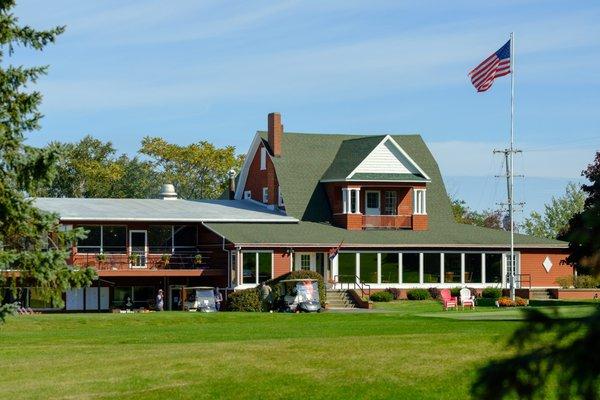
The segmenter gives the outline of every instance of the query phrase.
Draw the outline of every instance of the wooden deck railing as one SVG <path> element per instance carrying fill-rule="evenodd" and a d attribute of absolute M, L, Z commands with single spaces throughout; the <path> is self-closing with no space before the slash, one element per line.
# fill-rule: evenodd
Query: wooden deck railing
<path fill-rule="evenodd" d="M 85 253 L 75 253 L 72 258 L 74 265 L 92 267 L 98 270 L 125 270 L 148 269 L 207 269 L 211 268 L 211 251 L 178 252 L 158 254 L 148 253 L 135 253 L 138 255 L 132 258 L 130 253 L 115 254 Z"/>
<path fill-rule="evenodd" d="M 363 229 L 412 229 L 412 215 L 363 215 Z"/>

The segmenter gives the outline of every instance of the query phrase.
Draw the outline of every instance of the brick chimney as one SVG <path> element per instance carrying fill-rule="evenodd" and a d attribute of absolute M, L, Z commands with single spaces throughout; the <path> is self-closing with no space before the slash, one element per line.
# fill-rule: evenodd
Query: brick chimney
<path fill-rule="evenodd" d="M 281 115 L 278 113 L 268 113 L 268 142 L 271 149 L 273 153 L 273 156 L 277 157 L 281 156 L 281 146 L 283 130 L 283 126 L 281 123 Z"/>

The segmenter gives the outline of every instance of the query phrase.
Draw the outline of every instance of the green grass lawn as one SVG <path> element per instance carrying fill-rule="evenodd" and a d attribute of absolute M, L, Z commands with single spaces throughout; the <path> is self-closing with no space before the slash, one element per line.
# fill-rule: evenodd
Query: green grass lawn
<path fill-rule="evenodd" d="M 520 322 L 513 319 L 517 311 L 480 308 L 474 311 L 441 311 L 441 306 L 434 302 L 403 302 L 377 304 L 376 313 L 273 314 L 233 313 L 206 314 L 175 312 L 140 314 L 67 314 L 12 317 L 0 329 L 0 358 L 3 367 L 0 376 L 0 399 L 43 398 L 211 399 L 216 398 L 244 399 L 267 398 L 283 399 L 346 398 L 384 399 L 395 398 L 468 398 L 469 388 L 477 368 L 491 358 L 506 354 L 504 343 Z M 583 315 L 589 311 L 589 305 L 562 305 L 562 315 Z"/>

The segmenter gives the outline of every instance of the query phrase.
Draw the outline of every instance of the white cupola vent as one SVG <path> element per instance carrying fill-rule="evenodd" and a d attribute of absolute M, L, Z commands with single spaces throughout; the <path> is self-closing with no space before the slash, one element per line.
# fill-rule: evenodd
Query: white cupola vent
<path fill-rule="evenodd" d="M 175 191 L 174 185 L 170 184 L 163 184 L 161 188 L 161 191 L 159 195 L 161 199 L 166 200 L 176 200 L 177 198 L 177 194 Z"/>

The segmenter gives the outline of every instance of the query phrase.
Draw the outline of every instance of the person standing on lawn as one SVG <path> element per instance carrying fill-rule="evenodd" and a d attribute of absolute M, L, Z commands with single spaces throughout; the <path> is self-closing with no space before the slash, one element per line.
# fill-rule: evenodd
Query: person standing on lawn
<path fill-rule="evenodd" d="M 220 311 L 221 305 L 222 300 L 223 302 L 223 297 L 218 287 L 215 290 L 215 300 L 216 310 L 219 311 Z"/>
<path fill-rule="evenodd" d="M 164 311 L 164 299 L 163 290 L 161 289 L 160 288 L 156 297 L 156 311 Z"/>
<path fill-rule="evenodd" d="M 264 311 L 269 311 L 271 310 L 272 302 L 272 288 L 264 282 L 262 282 L 260 288 L 261 297 L 262 303 L 262 307 Z"/>

